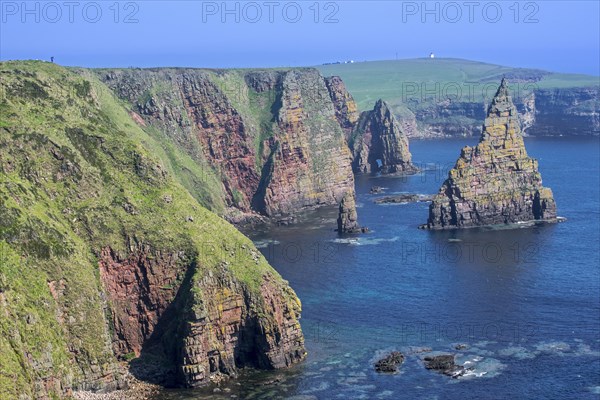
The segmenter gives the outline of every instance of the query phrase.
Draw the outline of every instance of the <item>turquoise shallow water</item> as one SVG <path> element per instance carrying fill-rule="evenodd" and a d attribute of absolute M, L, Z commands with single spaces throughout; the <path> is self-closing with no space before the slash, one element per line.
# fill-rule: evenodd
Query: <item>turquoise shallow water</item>
<path fill-rule="evenodd" d="M 375 205 L 369 191 L 373 185 L 386 187 L 386 193 L 436 193 L 464 144 L 474 144 L 474 139 L 410 142 L 415 163 L 428 170 L 412 177 L 358 177 L 356 187 L 360 223 L 371 228 L 372 233 L 353 240 L 338 240 L 334 231 L 336 214 L 335 208 L 317 210 L 302 217 L 300 224 L 249 233 L 274 267 L 288 280 L 303 302 L 302 324 L 309 354 L 307 361 L 286 371 L 244 374 L 238 381 L 230 382 L 216 389 L 164 391 L 159 399 L 274 399 L 279 398 L 312 399 L 600 399 L 600 269 L 599 265 L 600 199 L 599 140 L 591 138 L 526 138 L 528 154 L 538 158 L 545 186 L 552 187 L 560 215 L 569 219 L 564 223 L 516 229 L 431 232 L 416 229 L 426 221 L 428 204 Z M 456 380 L 424 370 L 418 350 L 427 347 L 436 352 L 457 352 L 459 361 L 474 369 L 469 376 Z M 373 370 L 372 363 L 380 353 L 397 349 L 408 355 L 398 375 L 378 375 Z M 459 342 L 469 346 L 465 351 L 453 349 Z"/>

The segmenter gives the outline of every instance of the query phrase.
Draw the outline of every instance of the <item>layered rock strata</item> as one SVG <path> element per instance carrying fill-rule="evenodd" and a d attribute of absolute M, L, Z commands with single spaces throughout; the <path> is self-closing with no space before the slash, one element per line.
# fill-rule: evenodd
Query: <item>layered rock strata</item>
<path fill-rule="evenodd" d="M 347 89 L 341 78 L 337 76 L 326 77 L 325 80 L 329 93 L 334 105 L 336 117 L 346 135 L 346 138 L 349 139 L 351 133 L 359 119 L 360 115 L 357 105 L 352 96 L 347 90 Z"/>
<path fill-rule="evenodd" d="M 417 169 L 412 165 L 407 136 L 403 132 L 401 125 L 391 111 L 386 102 L 378 100 L 373 110 L 362 113 L 351 135 L 350 144 L 353 155 L 353 170 L 357 173 L 371 173 L 380 172 L 385 174 L 390 173 L 413 173 Z"/>
<path fill-rule="evenodd" d="M 234 71 L 219 70 L 175 69 L 132 70 L 96 70 L 97 75 L 121 98 L 127 101 L 135 114 L 152 134 L 160 136 L 161 140 L 193 160 L 187 164 L 182 156 L 170 158 L 177 177 L 202 204 L 226 215 L 233 209 L 245 212 L 255 212 L 271 217 L 280 217 L 318 206 L 338 204 L 345 192 L 353 190 L 354 180 L 351 167 L 351 155 L 346 143 L 345 132 L 351 129 L 357 117 L 356 107 L 339 78 L 324 79 L 315 69 Z M 200 167 L 190 171 L 190 165 Z M 207 185 L 212 191 L 206 193 Z"/>
<path fill-rule="evenodd" d="M 423 228 L 436 229 L 460 228 L 531 221 L 556 221 L 556 207 L 551 190 L 542 186 L 542 180 L 537 161 L 527 155 L 520 127 L 519 117 L 508 91 L 508 83 L 504 78 L 488 110 L 480 141 L 474 148 L 468 147 L 463 148 L 454 168 L 450 171 L 447 179 L 430 205 L 428 222 Z"/>

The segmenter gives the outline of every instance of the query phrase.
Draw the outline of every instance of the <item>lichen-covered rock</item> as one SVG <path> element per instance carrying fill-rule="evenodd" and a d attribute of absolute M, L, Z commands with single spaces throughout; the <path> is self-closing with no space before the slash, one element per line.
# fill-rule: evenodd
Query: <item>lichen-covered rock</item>
<path fill-rule="evenodd" d="M 188 302 L 186 318 L 180 328 L 183 340 L 180 344 L 178 363 L 182 380 L 188 387 L 200 386 L 210 381 L 217 381 L 224 376 L 235 376 L 238 369 L 245 367 L 268 369 L 288 367 L 302 360 L 306 355 L 303 338 L 298 320 L 301 309 L 299 301 L 286 292 L 286 288 L 272 277 L 266 277 L 261 284 L 259 293 L 251 293 L 226 275 L 216 274 L 212 276 L 206 276 L 199 282 L 195 283 L 202 291 L 202 298 Z"/>
<path fill-rule="evenodd" d="M 360 116 L 357 105 L 352 96 L 347 90 L 345 85 L 339 76 L 335 76 L 325 78 L 325 81 L 335 108 L 336 117 L 346 135 L 346 138 L 349 139 L 351 133 Z"/>
<path fill-rule="evenodd" d="M 280 95 L 277 103 L 278 107 L 274 117 L 276 122 L 274 133 L 266 142 L 265 162 L 261 172 L 261 180 L 252 204 L 254 209 L 269 216 L 290 215 L 301 210 L 318 206 L 338 204 L 345 192 L 354 191 L 354 178 L 351 167 L 351 156 L 342 130 L 336 118 L 333 104 L 323 77 L 315 70 L 308 70 L 283 72 Z"/>
<path fill-rule="evenodd" d="M 355 127 L 349 144 L 353 153 L 353 170 L 357 173 L 370 173 L 374 172 L 389 173 L 411 173 L 417 171 L 412 163 L 408 143 L 408 139 L 404 133 L 400 124 L 389 108 L 386 102 L 378 100 L 373 110 L 362 113 Z"/>
<path fill-rule="evenodd" d="M 520 127 L 519 117 L 508 91 L 508 82 L 504 78 L 489 108 L 480 141 L 476 147 L 464 147 L 458 161 L 429 207 L 429 216 L 426 228 L 435 229 L 459 228 L 537 220 L 556 221 L 556 206 L 550 189 L 543 187 L 537 161 L 527 155 Z"/>

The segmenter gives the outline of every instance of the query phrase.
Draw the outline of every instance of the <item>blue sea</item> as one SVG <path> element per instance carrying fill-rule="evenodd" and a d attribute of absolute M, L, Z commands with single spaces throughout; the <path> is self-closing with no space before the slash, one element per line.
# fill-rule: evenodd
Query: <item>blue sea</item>
<path fill-rule="evenodd" d="M 356 182 L 359 221 L 372 232 L 349 240 L 336 237 L 336 208 L 322 209 L 304 214 L 297 225 L 267 228 L 248 233 L 275 268 L 291 284 L 303 303 L 302 323 L 308 354 L 306 361 L 287 370 L 264 372 L 243 371 L 240 379 L 200 390 L 169 390 L 160 394 L 159 399 L 530 399 L 600 399 L 600 264 L 599 260 L 600 206 L 600 144 L 598 138 L 526 138 L 527 153 L 538 159 L 544 183 L 553 190 L 559 215 L 568 219 L 564 223 L 506 229 L 473 229 L 435 233 L 417 229 L 428 217 L 428 203 L 377 205 L 372 200 L 383 195 L 405 193 L 435 194 L 464 146 L 474 144 L 476 139 L 410 141 L 414 161 L 424 172 L 408 177 L 360 176 Z M 472 369 L 457 380 L 425 369 L 421 360 L 426 354 L 456 353 L 458 362 Z M 382 354 L 397 349 L 407 356 L 397 375 L 377 374 L 372 365 Z M 382 195 L 368 194 L 372 185 L 386 188 Z M 467 347 L 457 351 L 458 343 Z"/>

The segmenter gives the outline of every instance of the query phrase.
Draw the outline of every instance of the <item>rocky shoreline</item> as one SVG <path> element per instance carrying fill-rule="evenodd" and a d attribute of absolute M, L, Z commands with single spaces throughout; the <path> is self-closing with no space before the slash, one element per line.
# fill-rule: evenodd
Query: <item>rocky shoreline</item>
<path fill-rule="evenodd" d="M 162 386 L 157 385 L 141 381 L 129 374 L 126 378 L 127 388 L 113 391 L 107 393 L 103 393 L 88 391 L 73 391 L 72 398 L 76 400 L 148 400 L 153 398 L 160 393 Z"/>

